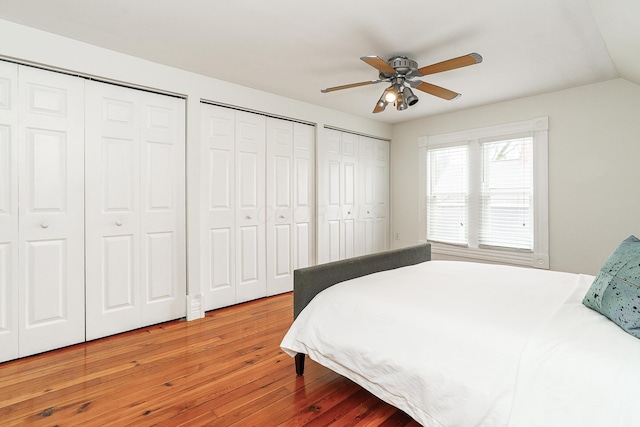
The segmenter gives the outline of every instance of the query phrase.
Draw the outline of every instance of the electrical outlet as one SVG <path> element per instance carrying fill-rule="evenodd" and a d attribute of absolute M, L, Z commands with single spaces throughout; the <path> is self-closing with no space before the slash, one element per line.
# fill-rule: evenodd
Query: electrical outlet
<path fill-rule="evenodd" d="M 399 232 L 396 232 L 395 235 L 395 240 L 399 240 L 400 239 Z"/>

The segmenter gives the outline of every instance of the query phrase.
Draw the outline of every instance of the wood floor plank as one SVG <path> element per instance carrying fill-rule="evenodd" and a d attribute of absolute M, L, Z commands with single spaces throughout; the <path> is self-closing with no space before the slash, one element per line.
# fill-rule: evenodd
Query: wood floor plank
<path fill-rule="evenodd" d="M 5 426 L 166 426 L 291 426 L 357 425 L 362 426 L 414 426 L 419 425 L 401 411 L 379 400 L 356 384 L 310 360 L 302 377 L 296 376 L 293 359 L 281 351 L 279 345 L 292 321 L 292 297 L 290 293 L 208 312 L 204 318 L 189 322 L 177 320 L 26 358 L 0 364 L 0 425 Z"/>

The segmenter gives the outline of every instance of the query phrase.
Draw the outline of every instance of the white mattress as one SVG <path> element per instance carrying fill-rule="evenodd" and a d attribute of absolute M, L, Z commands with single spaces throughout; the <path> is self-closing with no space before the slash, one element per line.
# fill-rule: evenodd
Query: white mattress
<path fill-rule="evenodd" d="M 298 317 L 282 341 L 282 349 L 292 356 L 299 352 L 354 381 L 389 403 L 403 410 L 424 426 L 581 426 L 621 426 L 640 425 L 640 405 L 636 404 L 640 391 L 640 340 L 627 334 L 607 319 L 582 305 L 581 300 L 593 280 L 592 276 L 503 266 L 447 261 L 430 261 L 425 263 L 370 275 L 338 284 L 317 295 Z"/>

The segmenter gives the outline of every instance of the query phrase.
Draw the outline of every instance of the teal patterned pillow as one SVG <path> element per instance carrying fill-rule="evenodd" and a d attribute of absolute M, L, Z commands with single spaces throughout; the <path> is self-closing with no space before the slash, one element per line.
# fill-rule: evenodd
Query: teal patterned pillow
<path fill-rule="evenodd" d="M 640 339 L 640 240 L 633 235 L 622 242 L 605 262 L 583 300 L 584 305 L 606 316 L 624 330 L 635 337 Z"/>

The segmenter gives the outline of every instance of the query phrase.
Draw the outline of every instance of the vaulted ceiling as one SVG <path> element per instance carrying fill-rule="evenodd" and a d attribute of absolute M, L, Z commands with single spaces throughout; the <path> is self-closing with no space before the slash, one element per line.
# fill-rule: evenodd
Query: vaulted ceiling
<path fill-rule="evenodd" d="M 0 18 L 95 45 L 208 76 L 368 118 L 392 123 L 621 77 L 640 85 L 640 0 L 407 0 L 396 2 L 373 0 L 362 1 L 238 0 L 224 2 L 207 0 L 0 0 Z M 422 80 L 462 93 L 459 99 L 448 101 L 417 91 L 420 101 L 403 112 L 388 107 L 383 113 L 372 114 L 373 107 L 387 84 L 376 84 L 323 94 L 320 89 L 349 83 L 376 80 L 378 72 L 358 58 L 374 54 L 385 59 L 398 55 L 410 57 L 423 66 L 477 51 L 485 58 L 480 64 L 428 76 Z"/>

